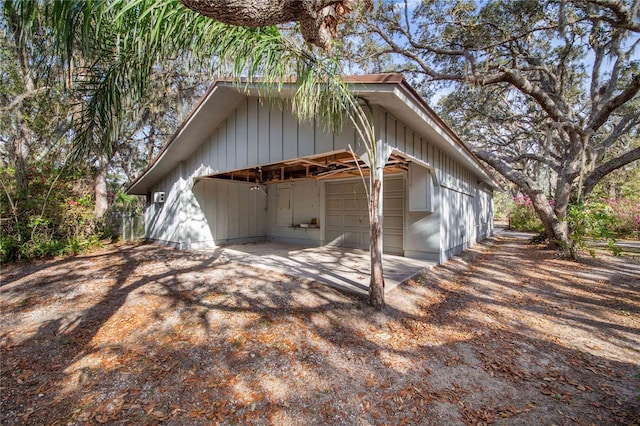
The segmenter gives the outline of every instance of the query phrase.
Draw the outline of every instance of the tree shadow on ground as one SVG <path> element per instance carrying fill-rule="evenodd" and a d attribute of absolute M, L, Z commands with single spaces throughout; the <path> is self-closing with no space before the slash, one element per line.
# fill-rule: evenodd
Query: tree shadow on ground
<path fill-rule="evenodd" d="M 56 273 L 46 268 L 13 281 L 2 295 L 3 306 L 11 302 L 13 320 L 2 325 L 2 406 L 0 422 L 37 424 L 99 422 L 133 422 L 141 424 L 280 423 L 341 423 L 345 424 L 412 423 L 452 424 L 509 419 L 521 423 L 633 423 L 638 409 L 633 378 L 639 363 L 591 351 L 541 334 L 532 322 L 511 323 L 511 314 L 550 316 L 588 334 L 596 328 L 618 345 L 625 340 L 615 332 L 638 337 L 638 328 L 590 319 L 597 307 L 613 307 L 611 298 L 599 304 L 581 296 L 570 313 L 557 313 L 548 301 L 559 302 L 546 286 L 564 284 L 589 291 L 555 272 L 551 274 L 553 282 L 518 288 L 518 283 L 531 276 L 514 270 L 511 259 L 525 256 L 506 240 L 472 250 L 463 257 L 402 286 L 389 296 L 389 306 L 381 313 L 367 306 L 362 299 L 313 283 L 216 259 L 216 254 L 186 253 L 150 246 L 55 265 L 74 274 L 42 284 Z M 482 269 L 489 264 L 500 278 L 487 283 Z M 520 297 L 540 297 L 509 304 L 512 292 Z M 37 327 L 32 331 L 19 328 L 26 325 Z M 619 300 L 622 307 L 634 302 Z"/>

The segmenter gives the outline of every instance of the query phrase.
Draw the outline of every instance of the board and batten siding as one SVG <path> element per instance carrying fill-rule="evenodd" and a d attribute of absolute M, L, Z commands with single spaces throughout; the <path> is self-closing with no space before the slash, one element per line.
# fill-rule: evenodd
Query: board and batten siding
<path fill-rule="evenodd" d="M 266 235 L 266 217 L 267 201 L 266 194 L 260 190 L 251 190 L 251 183 L 204 180 L 199 180 L 193 188 L 193 197 L 188 197 L 187 212 L 187 239 L 191 248 L 205 247 L 228 243 L 249 242 L 263 240 Z"/>
<path fill-rule="evenodd" d="M 187 188 L 187 182 L 172 172 L 164 181 L 176 178 L 175 184 L 171 186 L 160 184 L 154 190 L 165 190 L 166 198 L 165 203 L 153 203 L 148 206 L 145 212 L 146 236 L 152 241 L 182 249 L 193 249 L 216 246 L 220 244 L 263 240 L 266 235 L 266 217 L 264 213 L 267 205 L 266 196 L 263 191 L 250 191 L 250 184 L 207 180 L 197 181 L 190 190 L 182 190 Z"/>
<path fill-rule="evenodd" d="M 277 205 L 277 191 L 283 184 L 269 185 L 270 193 L 249 190 L 250 182 L 222 182 L 196 179 L 204 176 L 316 155 L 358 148 L 355 129 L 348 126 L 339 134 L 329 133 L 319 121 L 298 123 L 287 102 L 262 102 L 256 97 L 248 97 L 239 103 L 183 162 L 154 186 L 153 191 L 165 191 L 166 203 L 149 205 L 145 213 L 147 236 L 151 240 L 183 248 L 213 246 L 223 243 L 267 239 L 323 244 L 325 239 L 324 182 L 305 181 L 292 185 L 289 194 L 300 217 L 292 216 L 290 224 L 279 224 L 271 209 Z M 491 233 L 492 207 L 491 191 L 478 189 L 479 178 L 431 140 L 410 128 L 382 107 L 373 107 L 377 136 L 411 159 L 419 160 L 429 171 L 433 185 L 433 210 L 420 212 L 408 211 L 408 199 L 402 201 L 406 213 L 404 217 L 404 253 L 412 257 L 433 258 L 442 261 Z M 321 230 L 302 230 L 293 226 L 315 217 L 321 218 Z M 313 206 L 313 211 L 305 211 L 303 206 Z"/>
<path fill-rule="evenodd" d="M 434 170 L 439 183 L 450 188 L 471 194 L 475 191 L 475 184 L 480 178 L 460 163 L 454 160 L 453 157 L 437 146 L 433 142 L 417 133 L 382 107 L 377 107 L 374 112 L 374 118 L 376 125 L 377 137 L 402 152 L 408 157 L 417 159 L 429 166 Z"/>
<path fill-rule="evenodd" d="M 433 207 L 431 212 L 420 212 L 412 211 L 407 207 L 406 223 L 405 256 L 436 260 L 442 262 L 492 234 L 493 230 L 493 208 L 491 191 L 479 188 L 477 182 L 482 179 L 455 159 L 449 153 L 435 145 L 433 141 L 420 135 L 382 107 L 377 107 L 374 113 L 377 134 L 380 139 L 406 154 L 407 157 L 419 160 L 429 168 L 433 177 Z M 413 163 L 412 167 L 423 167 Z"/>
<path fill-rule="evenodd" d="M 277 241 L 289 243 L 317 246 L 324 244 L 324 236 L 321 231 L 325 228 L 305 228 L 298 225 L 311 223 L 312 219 L 318 219 L 321 225 L 324 223 L 324 183 L 316 180 L 309 179 L 267 185 L 268 196 L 267 223 L 267 239 L 271 241 Z"/>
<path fill-rule="evenodd" d="M 493 196 L 492 191 L 479 187 L 477 188 L 476 205 L 476 217 L 475 221 L 477 226 L 477 241 L 483 240 L 489 237 L 493 234 L 494 211 Z"/>
<path fill-rule="evenodd" d="M 250 222 L 248 227 L 257 229 L 256 233 L 248 232 L 240 225 L 246 215 L 244 208 L 251 209 L 251 200 L 244 200 L 244 191 L 238 192 L 240 204 L 225 211 L 215 210 L 207 206 L 210 197 L 224 197 L 230 203 L 236 203 L 232 186 L 239 182 L 216 186 L 204 180 L 196 183 L 198 177 L 295 159 L 304 156 L 346 150 L 350 144 L 355 147 L 356 136 L 354 127 L 345 126 L 344 132 L 336 135 L 325 129 L 322 123 L 316 120 L 306 123 L 298 123 L 287 102 L 262 102 L 256 97 L 247 97 L 224 119 L 182 164 L 180 171 L 172 172 L 154 187 L 153 191 L 165 191 L 167 201 L 163 204 L 154 204 L 146 210 L 147 234 L 149 239 L 182 247 L 210 246 L 233 241 L 243 241 L 265 235 L 267 223 Z M 307 236 L 300 239 L 321 242 L 320 232 L 307 231 Z M 282 238 L 297 239 L 289 232 L 285 232 Z M 278 229 L 275 235 L 279 235 L 284 230 Z M 263 191 L 249 191 L 256 195 Z M 224 187 L 230 195 L 224 196 L 224 192 Z M 214 188 L 206 190 L 206 196 L 202 188 Z"/>
<path fill-rule="evenodd" d="M 440 232 L 444 258 L 440 261 L 443 261 L 461 252 L 468 247 L 476 242 L 475 211 L 475 207 L 474 198 L 469 194 L 453 190 L 447 187 L 441 187 L 442 199 L 441 232 Z"/>
<path fill-rule="evenodd" d="M 180 248 L 180 217 L 182 213 L 182 205 L 181 198 L 183 183 L 179 166 L 164 177 L 153 189 L 154 192 L 165 192 L 165 203 L 150 203 L 145 210 L 145 233 L 148 239 L 163 245 L 169 245 Z"/>
<path fill-rule="evenodd" d="M 326 243 L 345 247 L 369 249 L 370 233 L 368 207 L 364 185 L 361 179 L 339 180 L 325 183 L 326 201 L 326 208 L 325 231 Z M 405 183 L 402 175 L 385 176 L 384 182 L 383 211 L 384 215 L 383 226 L 383 251 L 387 253 L 403 255 L 404 251 L 403 239 L 404 240 Z"/>
<path fill-rule="evenodd" d="M 340 134 L 334 135 L 331 131 L 327 131 L 319 120 L 299 123 L 286 102 L 261 102 L 258 98 L 248 97 L 237 106 L 203 142 L 200 148 L 186 161 L 192 177 L 211 174 L 221 173 L 285 161 L 308 156 L 346 150 L 349 145 L 356 148 L 356 133 L 354 127 L 346 126 Z"/>

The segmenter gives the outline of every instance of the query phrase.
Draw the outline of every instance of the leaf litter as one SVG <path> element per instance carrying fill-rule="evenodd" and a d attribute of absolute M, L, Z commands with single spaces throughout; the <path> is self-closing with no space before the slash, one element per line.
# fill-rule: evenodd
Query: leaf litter
<path fill-rule="evenodd" d="M 348 425 L 421 424 L 474 425 L 497 424 L 639 424 L 640 304 L 637 259 L 604 257 L 580 263 L 558 259 L 555 254 L 505 233 L 424 274 L 415 277 L 387 295 L 387 307 L 379 312 L 366 305 L 366 301 L 318 284 L 216 258 L 216 251 L 181 252 L 151 245 L 118 245 L 77 257 L 3 266 L 0 287 L 0 424 L 82 425 L 87 424 L 343 424 Z"/>

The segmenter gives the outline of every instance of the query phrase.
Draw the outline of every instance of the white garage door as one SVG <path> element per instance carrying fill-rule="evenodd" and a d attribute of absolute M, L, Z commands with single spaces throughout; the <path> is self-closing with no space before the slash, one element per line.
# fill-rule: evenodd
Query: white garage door
<path fill-rule="evenodd" d="M 354 248 L 369 249 L 369 219 L 367 209 L 366 194 L 363 183 L 361 179 L 352 181 L 328 182 L 326 186 L 326 239 L 328 244 Z M 384 214 L 383 233 L 384 253 L 403 254 L 403 227 L 404 187 L 403 178 L 399 177 L 384 178 Z"/>

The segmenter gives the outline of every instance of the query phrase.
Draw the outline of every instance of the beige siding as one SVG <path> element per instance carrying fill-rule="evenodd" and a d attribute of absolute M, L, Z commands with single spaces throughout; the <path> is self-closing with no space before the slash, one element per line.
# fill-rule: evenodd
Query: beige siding
<path fill-rule="evenodd" d="M 479 177 L 454 159 L 451 155 L 435 146 L 433 142 L 411 129 L 383 108 L 375 110 L 378 135 L 382 140 L 406 154 L 410 158 L 414 158 L 424 163 L 434 171 L 436 178 L 436 184 L 434 202 L 434 212 L 407 212 L 406 223 L 405 254 L 416 257 L 432 258 L 443 261 L 491 234 L 493 217 L 490 192 L 477 189 Z"/>
<path fill-rule="evenodd" d="M 249 102 L 254 102 L 257 104 L 258 112 L 258 122 L 253 124 L 252 127 L 257 125 L 258 137 L 258 164 L 265 164 L 269 163 L 270 131 L 270 110 L 268 106 L 261 103 L 256 99 L 251 99 L 250 97 Z"/>
<path fill-rule="evenodd" d="M 266 208 L 266 194 L 262 191 L 250 191 L 250 184 L 234 182 L 215 181 L 203 180 L 196 184 L 189 199 L 195 210 L 191 212 L 190 218 L 187 222 L 190 232 L 189 242 L 191 247 L 213 246 L 225 243 L 239 242 L 257 240 L 265 238 L 266 232 L 266 220 L 264 212 Z"/>
<path fill-rule="evenodd" d="M 324 230 L 323 219 L 323 201 L 322 196 L 324 187 L 324 183 L 314 180 L 302 180 L 293 182 L 273 184 L 268 185 L 268 208 L 265 214 L 267 218 L 267 239 L 315 246 L 323 244 L 323 237 L 319 228 L 304 228 L 297 226 L 302 223 L 309 224 L 313 218 L 319 219 Z"/>
<path fill-rule="evenodd" d="M 158 184 L 153 187 L 153 192 L 161 191 L 165 193 L 165 203 L 153 203 L 148 206 L 145 211 L 145 228 L 147 238 L 166 244 L 178 246 L 180 241 L 180 223 L 179 219 L 182 207 L 181 202 L 181 191 L 183 183 L 180 174 L 180 169 L 177 168 L 164 177 Z"/>

